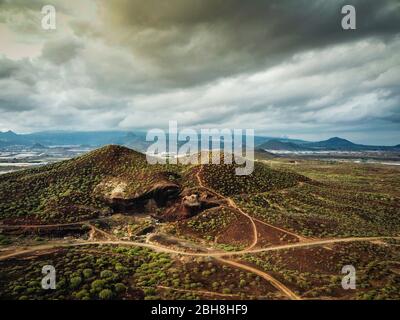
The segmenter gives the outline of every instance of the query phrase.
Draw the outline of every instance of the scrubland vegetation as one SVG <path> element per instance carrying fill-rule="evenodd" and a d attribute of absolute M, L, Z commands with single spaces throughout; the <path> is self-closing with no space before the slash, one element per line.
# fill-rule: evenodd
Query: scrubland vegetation
<path fill-rule="evenodd" d="M 259 193 L 277 189 L 283 189 L 297 185 L 299 182 L 307 180 L 306 178 L 296 174 L 280 170 L 281 171 L 274 170 L 262 163 L 255 163 L 255 167 L 252 174 L 243 176 L 239 176 L 235 174 L 235 165 L 205 165 L 203 171 L 203 180 L 207 186 L 226 196 L 230 196 L 240 194 L 246 194 Z"/>
<path fill-rule="evenodd" d="M 204 258 L 200 258 L 195 261 L 181 262 L 174 261 L 169 255 L 162 253 L 156 253 L 147 249 L 139 248 L 113 247 L 104 246 L 100 247 L 94 246 L 83 249 L 61 249 L 55 253 L 42 256 L 34 260 L 11 260 L 4 262 L 0 262 L 1 271 L 0 290 L 2 299 L 18 299 L 22 300 L 49 299 L 86 300 L 135 299 L 197 299 L 202 297 L 201 291 L 213 291 L 225 294 L 233 294 L 237 298 L 255 298 L 255 294 L 266 295 L 273 295 L 274 289 L 255 275 L 235 269 L 230 268 Z M 41 280 L 44 276 L 41 272 L 43 265 L 53 265 L 57 271 L 56 290 L 43 290 L 41 286 Z M 200 290 L 200 294 L 195 293 Z"/>
<path fill-rule="evenodd" d="M 53 251 L 0 261 L 0 299 L 70 299 L 87 300 L 132 299 L 281 299 L 287 297 L 269 282 L 254 273 L 227 266 L 219 259 L 162 253 L 138 247 L 138 242 L 153 243 L 157 249 L 168 247 L 178 251 L 202 253 L 213 250 L 237 254 L 229 258 L 266 272 L 302 298 L 357 299 L 400 299 L 400 271 L 399 240 L 383 239 L 376 242 L 354 242 L 315 247 L 306 247 L 256 253 L 236 253 L 247 249 L 289 244 L 321 238 L 400 236 L 400 168 L 305 161 L 295 163 L 277 159 L 255 163 L 255 171 L 249 176 L 235 176 L 235 165 L 205 165 L 201 167 L 193 165 L 148 165 L 144 155 L 122 147 L 109 146 L 68 161 L 0 176 L 0 245 L 2 249 L 19 250 L 12 247 L 57 243 Z M 154 208 L 155 215 L 115 214 L 105 194 L 119 184 L 124 185 L 124 195 L 130 199 L 140 197 L 162 182 L 176 185 L 181 193 L 170 208 L 163 206 Z M 158 219 L 160 211 L 182 210 L 179 196 L 195 194 L 213 205 L 199 208 L 168 222 Z M 357 291 L 346 291 L 341 288 L 341 267 L 353 264 L 357 272 Z M 48 291 L 41 288 L 41 268 L 46 264 L 54 265 L 57 271 L 57 289 Z M 72 249 L 58 248 L 58 243 L 95 240 L 104 242 L 101 246 L 90 244 Z M 27 228 L 31 224 L 50 224 L 55 225 Z M 132 246 L 124 247 L 120 240 L 131 241 Z M 83 222 L 61 227 L 64 222 Z M 110 240 L 121 242 L 111 244 L 103 244 Z"/>
<path fill-rule="evenodd" d="M 289 165 L 284 162 L 274 162 L 274 168 L 308 176 L 311 180 L 302 182 L 290 188 L 265 192 L 257 192 L 237 195 L 233 198 L 243 208 L 262 220 L 288 229 L 305 236 L 314 237 L 330 237 L 375 236 L 380 235 L 385 236 L 398 235 L 400 231 L 400 189 L 394 189 L 400 183 L 398 177 L 400 172 L 398 168 L 375 167 L 370 165 L 357 165 L 345 163 L 337 164 L 330 164 L 314 162 L 302 162 L 296 165 Z"/>
<path fill-rule="evenodd" d="M 163 165 L 149 166 L 144 155 L 126 148 L 115 146 L 108 146 L 81 156 L 77 158 L 46 166 L 17 172 L 0 176 L 0 219 L 17 219 L 36 220 L 44 222 L 69 222 L 95 218 L 101 215 L 106 215 L 111 213 L 110 209 L 103 196 L 96 192 L 95 187 L 105 179 L 119 179 L 127 182 L 127 194 L 134 195 L 144 193 L 156 182 L 161 180 L 176 179 L 176 176 L 168 174 L 168 172 L 180 171 L 181 166 Z"/>
<path fill-rule="evenodd" d="M 400 260 L 400 253 L 396 248 L 375 244 L 359 242 L 337 245 L 331 251 L 324 248 L 293 249 L 277 252 L 246 255 L 244 260 L 269 272 L 288 286 L 303 296 L 311 298 L 321 297 L 355 299 L 400 299 L 400 276 L 399 272 Z M 341 283 L 343 276 L 341 270 L 344 265 L 354 265 L 356 272 L 356 290 L 343 290 Z"/>

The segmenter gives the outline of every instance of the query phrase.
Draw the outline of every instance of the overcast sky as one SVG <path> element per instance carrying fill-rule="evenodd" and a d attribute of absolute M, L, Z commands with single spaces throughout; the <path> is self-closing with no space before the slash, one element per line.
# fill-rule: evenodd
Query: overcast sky
<path fill-rule="evenodd" d="M 362 143 L 391 145 L 400 143 L 400 2 L 396 0 L 327 1 L 323 0 L 144 0 L 0 0 L 0 131 L 30 132 L 48 130 L 130 130 L 166 127 L 169 120 L 177 120 L 181 127 L 206 128 L 254 128 L 258 134 L 317 140 L 338 136 Z M 357 30 L 344 31 L 341 26 L 341 6 L 352 3 L 357 11 Z M 51 3 L 57 10 L 57 29 L 49 32 L 41 28 L 41 7 Z"/>

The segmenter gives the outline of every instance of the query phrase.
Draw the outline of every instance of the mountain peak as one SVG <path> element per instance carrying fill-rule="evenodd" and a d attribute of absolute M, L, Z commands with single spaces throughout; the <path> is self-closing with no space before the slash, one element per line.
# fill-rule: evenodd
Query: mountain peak
<path fill-rule="evenodd" d="M 16 136 L 18 135 L 14 132 L 10 130 L 4 132 L 0 132 L 0 134 L 6 135 L 9 136 Z"/>
<path fill-rule="evenodd" d="M 348 140 L 338 137 L 333 137 L 325 141 L 326 143 L 340 145 L 354 145 L 354 143 Z"/>
<path fill-rule="evenodd" d="M 292 151 L 307 150 L 307 148 L 303 147 L 291 142 L 283 142 L 278 139 L 273 139 L 264 143 L 259 146 L 258 147 L 265 150 L 265 149 L 270 150 L 279 150 Z"/>
<path fill-rule="evenodd" d="M 144 155 L 138 152 L 123 146 L 117 145 L 107 145 L 95 150 L 94 150 L 84 155 L 84 157 L 89 158 L 96 159 L 100 161 L 109 161 L 109 163 L 113 163 L 112 162 L 125 157 L 134 156 L 141 158 L 141 159 L 145 157 Z"/>
<path fill-rule="evenodd" d="M 111 155 L 119 155 L 133 153 L 137 153 L 134 151 L 126 147 L 119 145 L 109 144 L 111 145 L 106 145 L 98 149 L 91 152 L 92 153 L 99 153 Z"/>
<path fill-rule="evenodd" d="M 347 141 L 345 142 L 349 142 L 351 141 L 338 137 L 333 137 L 327 140 L 328 141 L 333 141 L 331 142 L 339 141 L 343 141 L 341 142 Z"/>

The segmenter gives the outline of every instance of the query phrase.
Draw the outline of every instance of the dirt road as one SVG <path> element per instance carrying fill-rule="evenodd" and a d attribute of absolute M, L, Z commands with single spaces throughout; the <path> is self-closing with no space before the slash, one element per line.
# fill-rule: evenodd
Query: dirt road
<path fill-rule="evenodd" d="M 368 242 L 380 240 L 391 239 L 400 240 L 400 237 L 389 237 L 360 237 L 340 238 L 334 239 L 314 240 L 298 243 L 294 243 L 255 249 L 248 250 L 234 251 L 229 252 L 227 251 L 195 252 L 180 251 L 155 244 L 129 241 L 111 241 L 113 240 L 95 241 L 67 242 L 56 241 L 43 245 L 26 247 L 11 253 L 6 253 L 0 256 L 0 261 L 34 252 L 57 248 L 80 246 L 99 245 L 110 245 L 133 246 L 148 248 L 160 252 L 187 256 L 208 257 L 226 257 L 237 256 L 245 254 L 254 254 L 258 253 L 308 247 L 323 246 L 330 244 L 357 242 Z"/>
<path fill-rule="evenodd" d="M 280 228 L 258 219 L 252 217 L 244 211 L 230 198 L 222 195 L 204 185 L 201 178 L 202 165 L 195 175 L 197 179 L 200 187 L 225 200 L 228 206 L 239 212 L 251 221 L 253 232 L 253 240 L 250 246 L 242 250 L 228 252 L 222 251 L 210 250 L 204 247 L 204 252 L 192 252 L 175 249 L 160 245 L 156 243 L 127 241 L 120 240 L 115 236 L 94 226 L 88 221 L 72 223 L 47 225 L 18 225 L 12 226 L 0 225 L 0 228 L 13 228 L 17 227 L 28 228 L 45 228 L 82 225 L 86 225 L 91 228 L 89 240 L 85 241 L 66 242 L 64 241 L 53 241 L 49 243 L 37 246 L 17 248 L 15 251 L 3 251 L 0 257 L 0 261 L 9 259 L 29 254 L 39 254 L 45 251 L 58 248 L 74 247 L 96 245 L 110 245 L 133 246 L 147 248 L 155 251 L 178 255 L 197 257 L 210 257 L 220 262 L 255 274 L 270 282 L 273 286 L 290 299 L 297 300 L 302 298 L 268 273 L 253 267 L 227 258 L 241 255 L 300 248 L 318 246 L 327 247 L 325 246 L 340 243 L 375 241 L 381 241 L 387 239 L 395 239 L 400 240 L 400 237 L 356 237 L 329 239 L 309 239 L 284 229 Z M 298 238 L 300 242 L 254 249 L 258 241 L 258 236 L 257 227 L 255 221 Z M 95 240 L 95 233 L 101 234 L 106 240 Z M 219 294 L 211 292 L 204 291 L 203 294 Z"/>
<path fill-rule="evenodd" d="M 196 178 L 201 188 L 205 189 L 210 192 L 223 199 L 227 202 L 229 206 L 237 211 L 249 219 L 252 225 L 253 233 L 253 242 L 244 250 L 250 250 L 255 247 L 258 241 L 258 236 L 257 227 L 254 221 L 256 221 L 265 225 L 292 236 L 296 237 L 300 241 L 308 241 L 312 239 L 310 239 L 290 231 L 273 225 L 261 220 L 255 218 L 251 216 L 240 208 L 234 201 L 234 200 L 229 197 L 227 197 L 204 185 L 201 177 L 201 173 L 203 169 L 203 165 L 200 165 L 200 167 L 196 174 Z M 300 182 L 300 184 L 304 183 Z"/>
<path fill-rule="evenodd" d="M 72 243 L 59 242 L 55 242 L 43 245 L 29 247 L 5 254 L 0 256 L 0 261 L 28 254 L 41 253 L 39 252 L 57 248 L 73 247 L 95 245 L 111 245 L 134 246 L 142 247 L 165 253 L 198 257 L 211 257 L 223 263 L 251 272 L 260 276 L 271 283 L 275 287 L 291 299 L 299 300 L 301 298 L 272 276 L 265 272 L 255 268 L 236 261 L 228 260 L 226 258 L 245 254 L 266 252 L 269 251 L 275 251 L 295 248 L 315 246 L 323 246 L 329 244 L 352 242 L 360 242 L 381 240 L 388 239 L 393 239 L 400 240 L 400 237 L 373 237 L 357 238 L 353 237 L 350 238 L 319 240 L 269 247 L 257 249 L 228 252 L 213 252 L 195 253 L 176 250 L 154 244 L 126 241 L 109 241 L 111 240 L 99 241 L 71 242 Z"/>
<path fill-rule="evenodd" d="M 275 278 L 265 272 L 245 264 L 230 260 L 220 258 L 216 258 L 216 260 L 221 262 L 222 263 L 242 269 L 253 273 L 261 277 L 269 282 L 277 289 L 292 300 L 301 300 L 301 297 L 299 296 L 279 281 Z"/>
<path fill-rule="evenodd" d="M 258 234 L 256 225 L 252 217 L 249 215 L 236 205 L 236 204 L 231 198 L 224 196 L 213 190 L 204 185 L 200 176 L 203 169 L 203 165 L 200 165 L 200 169 L 198 170 L 196 174 L 196 178 L 198 181 L 200 187 L 214 194 L 223 199 L 227 202 L 229 206 L 233 208 L 240 213 L 246 217 L 250 221 L 252 225 L 253 235 L 253 239 L 252 243 L 244 250 L 249 250 L 255 247 L 255 246 L 258 242 Z"/>

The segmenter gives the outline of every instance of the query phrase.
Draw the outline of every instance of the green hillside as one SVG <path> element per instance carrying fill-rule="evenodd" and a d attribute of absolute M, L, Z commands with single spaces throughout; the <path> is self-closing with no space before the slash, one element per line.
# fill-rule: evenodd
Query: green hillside
<path fill-rule="evenodd" d="M 127 192 L 133 195 L 147 191 L 156 181 L 166 180 L 164 172 L 168 168 L 161 166 L 149 166 L 144 155 L 124 147 L 116 146 L 107 146 L 77 158 L 38 168 L 26 170 L 0 176 L 0 219 L 15 218 L 50 222 L 73 221 L 96 217 L 101 214 L 109 213 L 110 209 L 103 197 L 96 192 L 96 188 L 103 180 L 118 179 L 127 183 Z"/>
<path fill-rule="evenodd" d="M 169 192 L 178 191 L 182 191 L 185 187 L 196 186 L 198 182 L 194 173 L 198 171 L 197 166 L 189 165 L 148 165 L 145 155 L 124 147 L 112 145 L 91 152 L 77 158 L 46 166 L 12 173 L 0 176 L 0 219 L 22 222 L 51 222 L 55 223 L 80 221 L 111 214 L 113 209 L 125 208 L 126 202 L 129 207 L 135 199 L 155 199 L 168 188 L 174 188 Z M 250 175 L 240 177 L 235 175 L 234 165 L 207 165 L 203 167 L 202 177 L 206 185 L 225 195 L 262 192 L 290 187 L 305 179 L 299 175 L 282 171 L 273 170 L 261 163 L 256 163 L 254 172 Z M 122 199 L 122 204 L 114 205 L 113 199 Z"/>
<path fill-rule="evenodd" d="M 235 165 L 205 165 L 202 174 L 203 180 L 207 186 L 226 196 L 230 196 L 240 194 L 250 194 L 259 193 L 291 187 L 296 185 L 302 181 L 308 181 L 305 177 L 294 173 L 281 170 L 275 170 L 262 163 L 256 162 L 254 164 L 254 170 L 252 174 L 243 176 L 239 176 L 235 174 Z"/>

